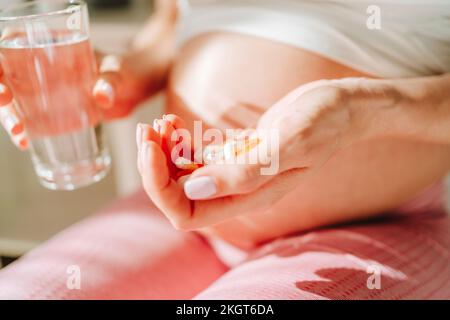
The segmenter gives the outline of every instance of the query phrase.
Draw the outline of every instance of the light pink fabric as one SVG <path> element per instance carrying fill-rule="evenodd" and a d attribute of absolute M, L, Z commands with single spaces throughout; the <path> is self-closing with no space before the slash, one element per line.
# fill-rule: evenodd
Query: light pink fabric
<path fill-rule="evenodd" d="M 212 285 L 197 296 L 196 299 L 430 299 L 450 299 L 449 218 L 436 216 L 428 218 L 392 221 L 376 221 L 364 226 L 354 226 L 311 232 L 298 236 L 276 241 L 264 246 L 252 254 L 248 260 L 231 270 Z M 381 276 L 380 289 L 369 290 L 366 282 L 378 269 Z"/>
<path fill-rule="evenodd" d="M 216 256 L 206 241 L 194 233 L 185 233 L 176 231 L 151 203 L 143 192 L 120 201 L 103 212 L 68 229 L 23 257 L 18 261 L 0 271 L 0 298 L 7 299 L 190 299 L 225 272 L 227 268 Z M 81 290 L 69 290 L 66 285 L 68 277 L 67 270 L 71 265 L 79 266 L 81 273 Z"/>
<path fill-rule="evenodd" d="M 0 272 L 0 298 L 65 299 L 132 299 L 186 299 L 194 297 L 198 299 L 387 299 L 424 299 L 429 298 L 450 299 L 450 220 L 441 208 L 441 186 L 433 186 L 426 194 L 393 215 L 367 222 L 309 232 L 271 242 L 251 252 L 246 260 L 230 270 L 218 259 L 210 245 L 196 234 L 175 231 L 142 193 L 121 201 L 103 213 L 70 228 Z M 68 290 L 66 268 L 77 264 L 81 270 L 81 290 Z M 367 289 L 367 281 L 375 269 L 381 271 L 381 289 Z"/>
<path fill-rule="evenodd" d="M 362 223 L 309 232 L 299 235 L 277 240 L 263 246 L 251 253 L 248 259 L 228 272 L 195 298 L 200 299 L 450 299 L 450 219 L 443 207 L 443 184 L 435 184 L 394 212 L 384 217 Z M 379 270 L 381 278 L 380 289 L 369 289 L 367 283 L 371 276 Z"/>

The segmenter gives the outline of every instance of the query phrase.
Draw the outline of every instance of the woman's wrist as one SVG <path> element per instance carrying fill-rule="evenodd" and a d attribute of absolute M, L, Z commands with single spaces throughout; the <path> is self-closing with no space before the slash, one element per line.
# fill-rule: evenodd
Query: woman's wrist
<path fill-rule="evenodd" d="M 400 106 L 402 103 L 402 95 L 390 80 L 365 78 L 345 78 L 335 83 L 343 90 L 344 102 L 348 110 L 349 118 L 351 122 L 350 127 L 349 138 L 346 144 L 352 144 L 356 142 L 386 137 L 398 136 L 402 130 L 392 125 L 392 122 L 398 121 L 402 116 L 402 112 Z"/>
<path fill-rule="evenodd" d="M 450 144 L 450 74 L 410 79 L 392 80 L 392 85 L 399 94 L 399 102 L 397 108 L 400 116 L 396 119 L 392 119 L 394 128 L 397 128 L 398 133 L 415 140 L 433 143 Z M 394 122 L 397 121 L 398 125 Z"/>
<path fill-rule="evenodd" d="M 347 84 L 346 89 L 350 97 L 349 102 L 351 113 L 354 119 L 355 126 L 360 127 L 361 139 L 391 137 L 438 143 L 450 144 L 450 75 L 443 75 L 419 78 L 405 79 L 357 79 Z"/>

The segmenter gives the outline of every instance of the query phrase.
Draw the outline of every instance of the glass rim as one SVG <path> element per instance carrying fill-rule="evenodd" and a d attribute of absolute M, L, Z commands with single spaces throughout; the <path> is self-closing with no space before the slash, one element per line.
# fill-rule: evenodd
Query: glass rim
<path fill-rule="evenodd" d="M 81 0 L 31 0 L 33 1 L 26 2 L 19 4 L 11 4 L 7 6 L 0 10 L 0 22 L 16 21 L 32 19 L 37 19 L 46 17 L 66 14 L 73 13 L 73 6 L 81 7 L 86 5 L 85 1 Z M 21 9 L 25 9 L 34 5 L 38 3 L 61 4 L 66 4 L 67 7 L 58 10 L 54 10 L 40 13 L 20 15 L 16 16 L 4 16 L 4 14 L 12 11 Z"/>

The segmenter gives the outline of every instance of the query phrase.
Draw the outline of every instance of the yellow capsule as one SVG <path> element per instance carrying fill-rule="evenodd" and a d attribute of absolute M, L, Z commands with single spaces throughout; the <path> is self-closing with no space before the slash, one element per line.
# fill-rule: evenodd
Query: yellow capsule
<path fill-rule="evenodd" d="M 174 164 L 178 169 L 185 170 L 195 170 L 199 168 L 200 166 L 201 165 L 197 164 L 190 160 L 182 157 L 180 157 L 176 159 Z"/>
<path fill-rule="evenodd" d="M 246 137 L 243 139 L 235 139 L 228 141 L 222 145 L 214 145 L 206 147 L 203 154 L 203 158 L 206 163 L 213 163 L 222 161 L 226 160 L 230 160 L 242 154 L 250 152 L 254 148 L 260 143 L 260 139 L 257 137 Z"/>
<path fill-rule="evenodd" d="M 236 143 L 235 156 L 237 156 L 244 153 L 248 153 L 260 143 L 260 139 L 257 137 L 246 137 L 244 141 L 242 142 L 244 143 L 240 142 Z"/>

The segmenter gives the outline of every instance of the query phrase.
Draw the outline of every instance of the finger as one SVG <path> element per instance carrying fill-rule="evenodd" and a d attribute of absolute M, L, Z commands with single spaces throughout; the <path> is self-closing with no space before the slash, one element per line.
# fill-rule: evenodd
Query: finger
<path fill-rule="evenodd" d="M 156 122 L 159 129 L 159 133 L 161 137 L 161 147 L 163 152 L 165 153 L 171 177 L 175 177 L 177 170 L 175 163 L 177 155 L 172 155 L 172 151 L 174 148 L 178 139 L 177 140 L 177 135 L 175 129 L 169 121 L 165 120 L 158 119 Z"/>
<path fill-rule="evenodd" d="M 173 126 L 178 134 L 178 139 L 176 143 L 179 144 L 181 143 L 180 148 L 182 153 L 180 156 L 193 161 L 193 146 L 191 136 L 187 129 L 186 125 L 184 120 L 178 116 L 174 114 L 163 115 L 163 120 L 169 121 Z M 184 154 L 188 152 L 190 154 Z"/>
<path fill-rule="evenodd" d="M 157 145 L 161 145 L 161 138 L 160 136 L 150 125 L 142 123 L 137 124 L 136 137 L 137 148 L 139 149 L 144 141 L 152 141 L 156 143 Z"/>
<path fill-rule="evenodd" d="M 180 171 L 180 173 L 178 179 L 176 180 L 179 186 L 183 187 L 185 182 L 189 179 L 189 177 L 192 172 L 185 171 L 187 172 Z"/>
<path fill-rule="evenodd" d="M 21 150 L 26 150 L 28 147 L 28 141 L 24 129 L 24 124 L 18 116 L 11 105 L 3 107 L 0 107 L 0 122 L 5 129 L 8 133 L 13 143 Z"/>
<path fill-rule="evenodd" d="M 261 174 L 261 166 L 257 165 L 223 164 L 218 164 L 214 165 L 208 165 L 200 168 L 193 173 L 191 177 L 184 185 L 184 190 L 188 198 L 192 200 L 201 200 L 222 197 L 230 195 L 245 194 L 253 192 L 272 179 L 273 176 Z"/>
<path fill-rule="evenodd" d="M 188 180 L 189 176 L 191 175 L 194 170 L 181 170 L 176 173 L 175 179 L 180 186 L 184 187 L 184 183 Z"/>
<path fill-rule="evenodd" d="M 28 149 L 29 144 L 28 139 L 25 134 L 25 132 L 24 132 L 21 134 L 15 135 L 11 137 L 11 138 L 13 142 L 19 150 L 24 151 Z"/>
<path fill-rule="evenodd" d="M 24 133 L 24 124 L 14 108 L 13 101 L 13 97 L 11 92 L 9 88 L 4 84 L 0 83 L 0 122 L 10 136 L 13 142 L 19 149 L 24 150 L 28 147 L 28 143 L 26 137 Z"/>
<path fill-rule="evenodd" d="M 112 75 L 102 74 L 97 80 L 93 89 L 92 93 L 95 101 L 97 105 L 101 108 L 105 109 L 109 109 L 114 106 L 116 89 L 115 88 L 115 82 L 117 82 L 117 75 Z"/>
<path fill-rule="evenodd" d="M 222 197 L 230 195 L 243 194 L 253 192 L 272 179 L 275 174 L 278 174 L 278 170 L 274 170 L 271 174 L 267 174 L 266 167 L 272 166 L 272 162 L 265 149 L 266 142 L 260 142 L 256 139 L 257 143 L 253 143 L 254 139 L 244 139 L 240 142 L 234 141 L 226 143 L 222 152 L 226 160 L 225 162 L 214 162 L 196 170 L 185 184 L 184 189 L 188 198 L 194 200 L 201 200 Z"/>
<path fill-rule="evenodd" d="M 163 120 L 167 120 L 168 121 L 172 124 L 175 129 L 185 129 L 186 127 L 185 121 L 180 117 L 174 114 L 167 114 L 162 116 Z"/>
<path fill-rule="evenodd" d="M 199 163 L 195 163 L 193 159 L 193 154 L 191 145 L 190 134 L 186 129 L 181 128 L 184 123 L 180 122 L 177 124 L 178 128 L 175 128 L 171 122 L 165 119 L 161 120 L 156 120 L 156 124 L 160 132 L 162 142 L 161 145 L 168 161 L 168 165 L 170 170 L 171 176 L 178 180 L 180 177 L 191 173 L 203 165 Z"/>
<path fill-rule="evenodd" d="M 166 157 L 160 146 L 152 141 L 142 143 L 140 156 L 142 169 L 142 180 L 145 191 L 154 203 L 168 218 L 175 227 L 182 227 L 185 221 L 188 221 L 191 215 L 191 207 L 190 202 L 185 196 L 182 187 L 170 177 L 169 169 L 167 165 Z"/>
<path fill-rule="evenodd" d="M 16 135 L 22 133 L 24 129 L 24 125 L 23 123 L 20 119 L 12 106 L 12 104 L 8 105 L 0 108 L 2 108 L 0 115 L 1 120 L 2 124 L 6 130 L 10 135 Z"/>
<path fill-rule="evenodd" d="M 15 127 L 19 122 L 12 109 L 13 97 L 11 92 L 9 88 L 4 84 L 0 83 L 0 120 L 2 124 L 8 133 L 12 133 L 17 130 Z"/>
<path fill-rule="evenodd" d="M 177 140 L 177 135 L 174 127 L 171 122 L 163 119 L 161 120 L 157 120 L 158 125 L 159 125 L 161 140 L 161 145 L 164 151 L 166 151 L 169 156 L 178 139 Z"/>
<path fill-rule="evenodd" d="M 162 144 L 161 143 L 161 139 L 160 136 L 151 126 L 147 124 L 140 123 L 137 125 L 136 134 L 136 141 L 138 150 L 137 167 L 139 172 L 141 173 L 141 168 L 139 156 L 140 154 L 142 144 L 146 141 L 152 141 L 158 145 Z"/>
<path fill-rule="evenodd" d="M 235 217 L 251 213 L 259 212 L 263 213 L 268 209 L 293 190 L 309 171 L 305 169 L 292 169 L 279 174 L 256 191 L 251 193 L 224 197 L 209 200 L 195 201 L 194 209 L 191 214 L 186 220 L 178 221 L 178 228 L 185 230 L 195 230 L 214 225 Z"/>
<path fill-rule="evenodd" d="M 113 55 L 105 55 L 97 54 L 97 58 L 99 61 L 99 71 L 100 75 L 93 89 L 93 95 L 95 100 L 99 107 L 106 109 L 109 109 L 113 107 L 115 102 L 117 92 L 118 84 L 121 78 L 120 73 L 122 62 L 121 58 L 117 56 Z"/>
<path fill-rule="evenodd" d="M 192 161 L 194 160 L 194 146 L 192 142 L 191 135 L 186 126 L 186 122 L 178 116 L 174 114 L 167 114 L 163 116 L 163 120 L 169 121 L 174 127 L 177 134 L 176 148 L 178 148 L 172 152 L 177 152 L 177 156 L 179 156 Z"/>
<path fill-rule="evenodd" d="M 177 229 L 188 230 L 195 230 L 213 225 L 234 217 L 248 213 L 263 210 L 268 208 L 294 189 L 304 174 L 302 170 L 297 169 L 281 173 L 268 183 L 255 192 L 248 194 L 224 197 L 210 200 L 190 202 L 184 194 L 182 184 L 185 183 L 183 178 L 176 182 L 170 177 L 164 152 L 155 142 L 145 142 L 141 148 L 142 174 L 142 180 L 145 191 L 158 208 L 163 212 Z"/>

